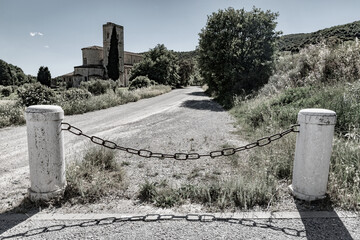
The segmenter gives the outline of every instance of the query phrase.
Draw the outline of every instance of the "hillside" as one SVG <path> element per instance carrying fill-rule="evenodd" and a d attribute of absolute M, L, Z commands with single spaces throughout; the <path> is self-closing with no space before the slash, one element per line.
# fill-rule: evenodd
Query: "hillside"
<path fill-rule="evenodd" d="M 293 34 L 285 35 L 280 38 L 279 44 L 279 48 L 281 51 L 285 51 L 298 52 L 302 48 L 303 48 L 307 45 L 311 44 L 315 44 L 325 40 L 326 41 L 330 41 L 330 43 L 335 43 L 348 41 L 356 38 L 360 38 L 360 21 L 355 21 L 355 22 L 323 29 L 312 33 L 305 33 Z"/>

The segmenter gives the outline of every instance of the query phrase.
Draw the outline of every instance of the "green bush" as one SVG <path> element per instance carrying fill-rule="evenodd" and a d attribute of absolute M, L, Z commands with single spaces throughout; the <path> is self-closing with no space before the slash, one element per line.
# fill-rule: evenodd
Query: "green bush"
<path fill-rule="evenodd" d="M 92 96 L 90 92 L 85 89 L 77 88 L 72 88 L 63 92 L 63 97 L 65 101 L 74 101 L 88 99 Z"/>
<path fill-rule="evenodd" d="M 0 104 L 0 128 L 9 126 L 14 125 L 20 125 L 25 123 L 24 113 L 22 107 L 11 102 L 4 104 Z"/>
<path fill-rule="evenodd" d="M 13 91 L 12 87 L 10 86 L 0 86 L 0 91 L 1 95 L 5 97 L 9 97 L 10 95 Z"/>
<path fill-rule="evenodd" d="M 115 85 L 115 82 L 111 80 L 104 80 L 96 79 L 98 80 L 93 80 L 86 82 L 81 82 L 81 88 L 83 88 L 87 90 L 94 95 L 98 95 L 105 94 L 109 89 L 113 89 Z"/>
<path fill-rule="evenodd" d="M 26 84 L 16 90 L 19 98 L 18 103 L 23 106 L 39 105 L 43 105 L 54 104 L 57 100 L 56 94 L 55 91 L 39 83 L 36 83 L 32 84 Z"/>
<path fill-rule="evenodd" d="M 150 80 L 147 76 L 138 76 L 133 80 L 131 82 L 129 88 L 129 90 L 134 90 L 134 89 L 150 87 L 150 86 L 155 85 L 155 82 Z"/>

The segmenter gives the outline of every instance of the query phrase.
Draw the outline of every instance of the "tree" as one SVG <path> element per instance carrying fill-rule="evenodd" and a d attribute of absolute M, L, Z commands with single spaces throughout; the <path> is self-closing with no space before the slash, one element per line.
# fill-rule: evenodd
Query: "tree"
<path fill-rule="evenodd" d="M 185 86 L 186 86 L 190 84 L 191 77 L 194 73 L 195 65 L 193 61 L 189 60 L 181 60 L 179 64 L 179 71 L 180 81 L 180 85 Z"/>
<path fill-rule="evenodd" d="M 21 68 L 18 67 L 8 63 L 0 59 L 0 85 L 8 86 L 9 85 L 21 85 L 25 83 L 29 82 L 30 78 L 27 77 L 24 73 Z"/>
<path fill-rule="evenodd" d="M 208 84 L 210 92 L 218 96 L 218 99 L 225 105 L 231 105 L 232 100 L 234 95 L 245 93 L 247 94 L 258 89 L 267 82 L 271 74 L 274 51 L 275 51 L 275 41 L 280 33 L 275 31 L 277 14 L 269 11 L 264 12 L 254 7 L 251 12 L 246 12 L 244 9 L 238 10 L 231 8 L 224 10 L 220 10 L 208 17 L 206 27 L 202 29 L 199 35 L 199 65 L 204 81 Z"/>
<path fill-rule="evenodd" d="M 118 79 L 119 79 L 120 74 L 119 71 L 119 57 L 118 44 L 118 40 L 117 36 L 116 27 L 114 26 L 112 30 L 112 32 L 110 42 L 110 48 L 108 58 L 108 63 L 107 67 L 108 77 L 115 81 Z"/>
<path fill-rule="evenodd" d="M 48 68 L 48 67 L 41 66 L 39 69 L 37 76 L 37 81 L 41 83 L 43 85 L 50 87 L 51 85 L 51 74 Z"/>
<path fill-rule="evenodd" d="M 167 48 L 162 44 L 158 44 L 154 49 L 150 49 L 150 51 L 146 53 L 142 61 L 136 64 L 132 70 L 130 80 L 132 80 L 139 76 L 147 76 L 151 80 L 153 80 L 158 83 L 166 85 L 179 86 L 180 82 L 179 80 L 178 69 L 179 68 L 177 58 L 175 54 L 171 51 L 167 50 Z"/>

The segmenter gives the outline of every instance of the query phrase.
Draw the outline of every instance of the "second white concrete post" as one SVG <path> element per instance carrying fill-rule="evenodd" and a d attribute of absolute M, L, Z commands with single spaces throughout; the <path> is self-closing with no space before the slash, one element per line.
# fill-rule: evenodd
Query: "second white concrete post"
<path fill-rule="evenodd" d="M 292 185 L 290 185 L 290 189 L 296 198 L 308 201 L 318 200 L 324 198 L 326 193 L 327 188 L 330 160 L 332 149 L 332 143 L 334 132 L 334 128 L 336 121 L 336 114 L 334 111 L 323 109 L 303 109 L 298 113 L 299 132 L 297 136 L 293 173 Z"/>
<path fill-rule="evenodd" d="M 63 149 L 63 136 L 61 128 L 61 123 L 64 117 L 64 113 L 61 107 L 48 105 L 37 105 L 26 108 L 26 113 L 28 148 L 30 171 L 30 178 L 31 186 L 29 189 L 29 196 L 32 201 L 41 200 L 47 201 L 63 194 L 66 186 L 65 165 Z"/>

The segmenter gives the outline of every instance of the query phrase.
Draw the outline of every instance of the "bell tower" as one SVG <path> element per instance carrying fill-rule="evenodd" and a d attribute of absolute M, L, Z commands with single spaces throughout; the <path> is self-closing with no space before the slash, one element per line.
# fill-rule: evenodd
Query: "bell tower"
<path fill-rule="evenodd" d="M 107 72 L 108 59 L 110 48 L 110 44 L 112 32 L 114 27 L 115 27 L 118 41 L 119 61 L 119 76 L 120 82 L 123 86 L 125 84 L 124 79 L 124 27 L 110 22 L 107 22 L 107 23 L 103 25 L 103 65 L 105 69 L 106 74 L 106 77 L 108 77 Z"/>

